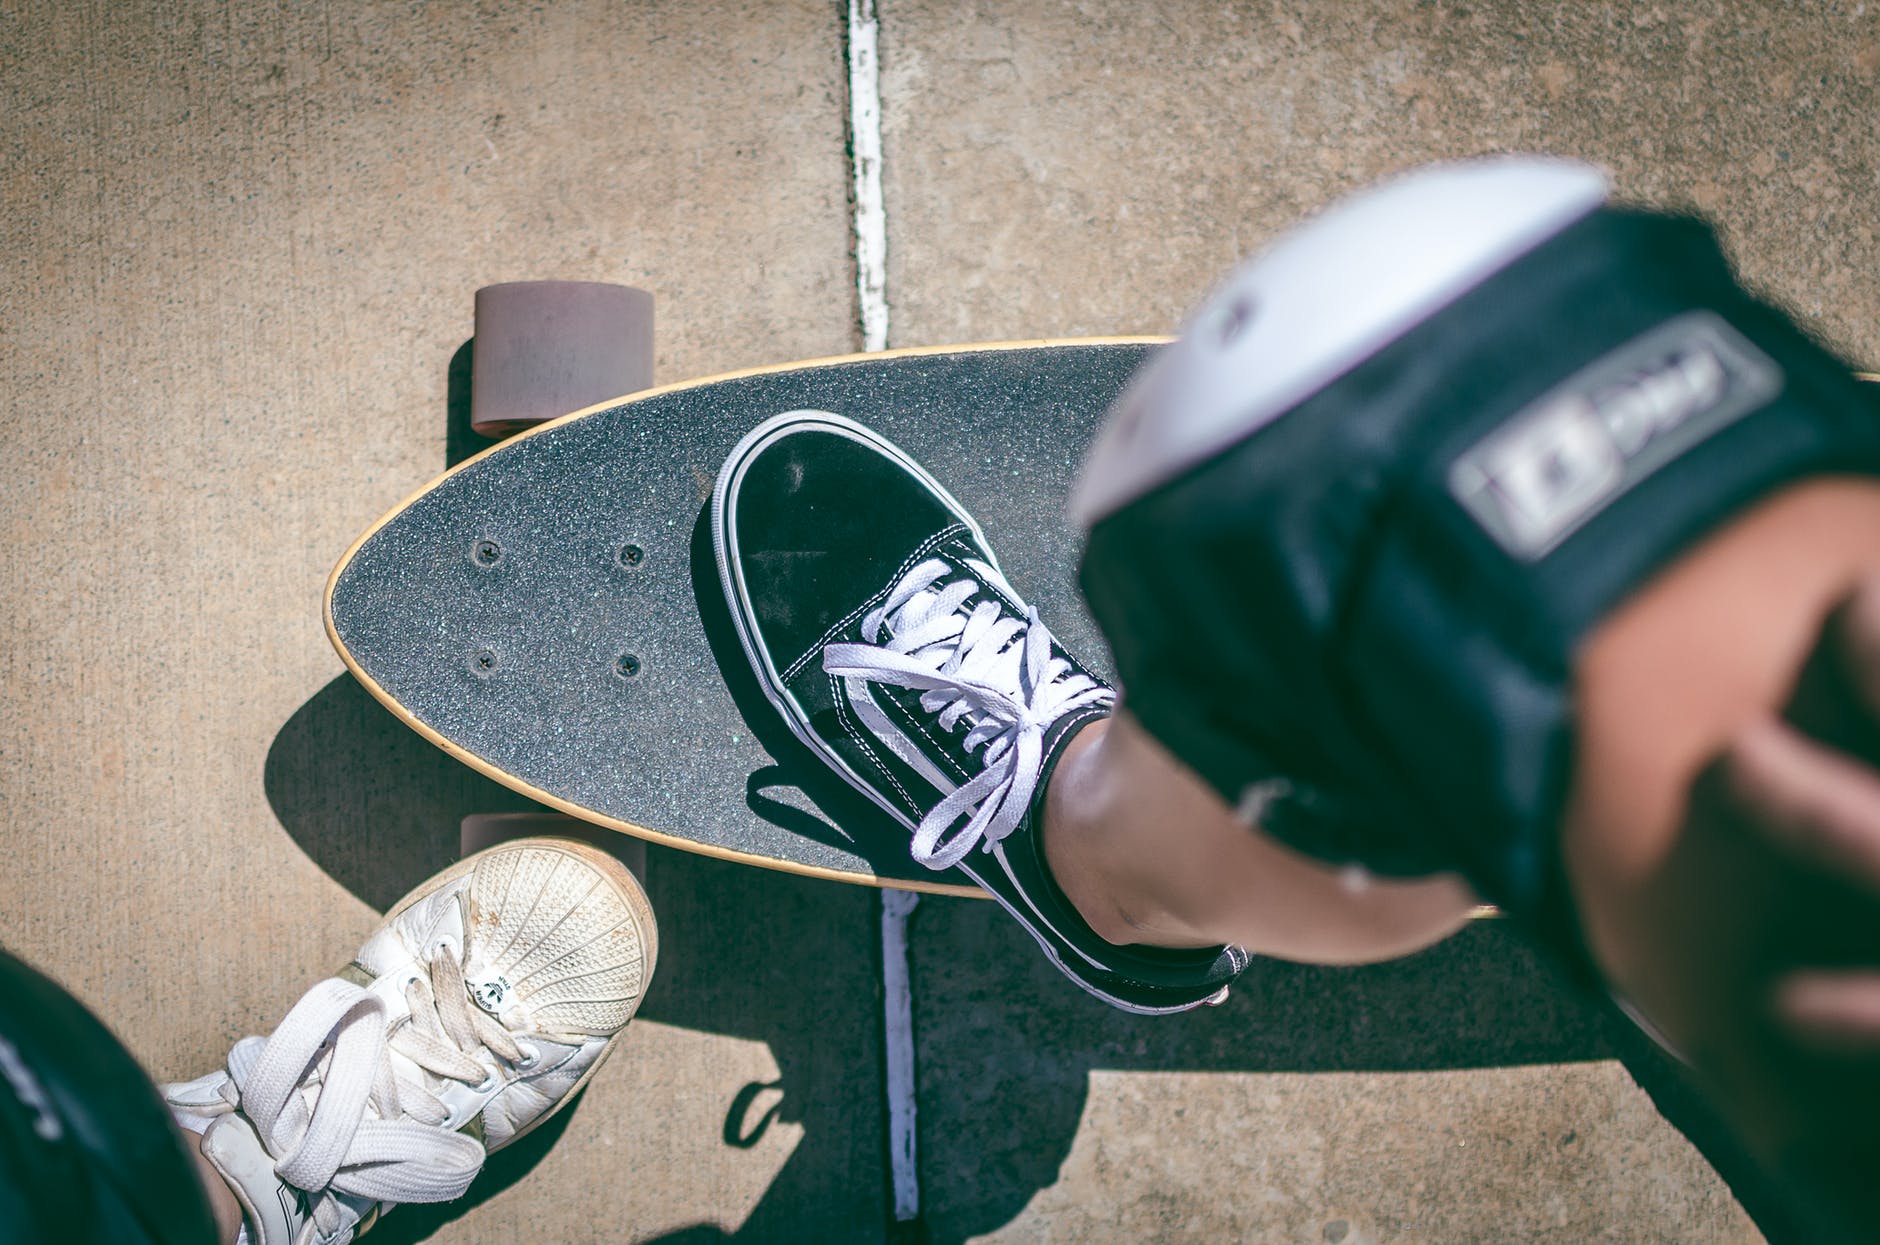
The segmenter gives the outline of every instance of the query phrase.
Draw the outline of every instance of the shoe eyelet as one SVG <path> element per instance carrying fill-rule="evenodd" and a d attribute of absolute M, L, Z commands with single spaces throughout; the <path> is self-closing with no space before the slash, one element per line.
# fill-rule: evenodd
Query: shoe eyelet
<path fill-rule="evenodd" d="M 488 1094 L 497 1089 L 500 1083 L 500 1077 L 497 1072 L 489 1071 L 482 1083 L 472 1088 L 474 1093 L 481 1094 Z"/>
<path fill-rule="evenodd" d="M 518 1043 L 521 1054 L 514 1067 L 521 1071 L 529 1071 L 540 1065 L 542 1061 L 542 1054 L 539 1049 L 525 1043 Z"/>

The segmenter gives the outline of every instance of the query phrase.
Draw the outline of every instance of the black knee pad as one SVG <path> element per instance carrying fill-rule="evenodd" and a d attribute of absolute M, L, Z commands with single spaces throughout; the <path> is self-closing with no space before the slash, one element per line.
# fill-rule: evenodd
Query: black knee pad
<path fill-rule="evenodd" d="M 1081 584 L 1115 651 L 1126 707 L 1219 793 L 1277 837 L 1316 857 L 1400 876 L 1453 868 L 1584 968 L 1558 861 L 1557 829 L 1573 772 L 1572 659 L 1577 643 L 1636 587 L 1731 515 L 1793 480 L 1826 473 L 1880 474 L 1880 419 L 1860 383 L 1780 312 L 1746 295 L 1702 222 L 1588 203 L 1545 228 L 1303 395 L 1246 412 L 1238 435 L 1218 378 L 1203 401 L 1219 404 L 1202 454 L 1169 453 L 1169 469 L 1125 465 L 1108 430 L 1091 467 L 1112 477 L 1083 508 L 1090 527 Z M 1263 306 L 1232 282 L 1122 402 L 1112 420 L 1177 420 L 1193 382 L 1154 371 L 1208 367 L 1207 352 L 1240 349 L 1246 320 L 1287 314 L 1284 305 Z"/>
<path fill-rule="evenodd" d="M 118 1041 L 68 993 L 22 962 L 0 951 L 0 995 L 8 1000 L 0 1015 L 0 1236 L 23 1242 L 109 1241 L 126 1245 L 209 1245 L 217 1238 L 198 1174 L 181 1134 L 152 1083 Z"/>

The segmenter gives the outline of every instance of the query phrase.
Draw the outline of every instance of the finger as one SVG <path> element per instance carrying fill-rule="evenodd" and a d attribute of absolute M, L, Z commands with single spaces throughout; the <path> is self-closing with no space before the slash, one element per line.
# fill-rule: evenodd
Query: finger
<path fill-rule="evenodd" d="M 1880 715 L 1880 574 L 1866 579 L 1836 612 L 1830 622 L 1843 657 L 1843 664 L 1861 699 L 1870 710 Z"/>
<path fill-rule="evenodd" d="M 1778 983 L 1773 1001 L 1778 1020 L 1794 1037 L 1821 1048 L 1850 1053 L 1880 1053 L 1880 970 L 1815 971 L 1793 974 Z"/>
<path fill-rule="evenodd" d="M 1880 891 L 1880 772 L 1806 738 L 1783 723 L 1765 719 L 1740 731 L 1723 759 L 1722 774 L 1730 801 L 1750 829 L 1811 864 Z"/>
<path fill-rule="evenodd" d="M 1814 738 L 1870 763 L 1880 764 L 1880 577 L 1873 577 L 1856 586 L 1826 617 L 1799 674 L 1783 714 L 1791 723 Z"/>

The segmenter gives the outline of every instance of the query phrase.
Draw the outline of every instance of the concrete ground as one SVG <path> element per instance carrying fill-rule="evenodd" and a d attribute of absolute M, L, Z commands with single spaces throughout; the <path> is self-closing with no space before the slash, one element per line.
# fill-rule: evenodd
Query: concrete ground
<path fill-rule="evenodd" d="M 522 805 L 400 728 L 344 675 L 318 620 L 325 573 L 367 523 L 445 466 L 452 360 L 470 332 L 470 292 L 498 279 L 565 277 L 638 283 L 658 295 L 660 380 L 859 348 L 846 143 L 845 6 L 818 3 L 46 3 L 0 4 L 0 618 L 0 811 L 13 865 L 0 879 L 0 942 L 65 982 L 161 1077 L 202 1073 L 243 1033 L 267 1031 L 306 985 L 344 959 L 392 899 L 453 857 L 462 814 Z M 1522 148 L 1596 160 L 1629 197 L 1713 213 L 1748 276 L 1856 359 L 1880 360 L 1878 8 L 1856 3 L 1240 3 L 1121 0 L 880 0 L 891 344 L 1165 330 L 1232 260 L 1344 190 L 1429 158 Z M 1055 979 L 989 904 L 926 900 L 913 923 L 924 1227 L 933 1241 L 1749 1242 L 1782 1229 L 1751 1181 L 1733 1193 L 1613 1056 L 1617 1049 L 1707 1147 L 1711 1133 L 1654 1063 L 1549 981 L 1502 929 L 1484 926 L 1403 965 L 1339 972 L 1260 964 L 1225 1009 L 1155 1024 L 1107 1011 Z M 873 893 L 654 851 L 647 869 L 666 949 L 641 1019 L 577 1109 L 497 1162 L 463 1205 L 399 1210 L 372 1234 L 381 1241 L 873 1241 L 889 1234 Z"/>

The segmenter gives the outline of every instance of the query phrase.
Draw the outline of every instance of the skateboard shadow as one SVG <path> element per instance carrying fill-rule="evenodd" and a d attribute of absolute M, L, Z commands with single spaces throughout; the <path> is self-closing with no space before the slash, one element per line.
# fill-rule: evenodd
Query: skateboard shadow
<path fill-rule="evenodd" d="M 290 718 L 276 735 L 265 762 L 263 780 L 267 798 L 281 824 L 304 852 L 342 886 L 375 909 L 382 912 L 416 885 L 458 858 L 458 823 L 470 813 L 536 810 L 541 806 L 457 762 L 398 721 L 347 673 L 328 683 Z"/>
<path fill-rule="evenodd" d="M 928 1240 L 955 1243 L 997 1230 L 1057 1179 L 1090 1098 L 1093 1072 L 1374 1073 L 1446 1071 L 1619 1059 L 1665 1114 L 1717 1168 L 1773 1241 L 1811 1238 L 1780 1233 L 1793 1209 L 1759 1174 L 1746 1152 L 1665 1056 L 1612 1009 L 1571 989 L 1503 921 L 1475 921 L 1446 942 L 1396 962 L 1356 968 L 1328 968 L 1257 958 L 1222 1006 L 1160 1019 L 1117 1012 L 1069 987 L 1010 919 L 987 904 L 942 899 L 921 902 L 911 940 L 919 1030 L 919 1144 Z M 1172 1146 L 1180 1147 L 1183 1110 L 1208 1111 L 1208 1093 L 1172 1088 L 1165 1118 Z M 1255 1097 L 1241 1131 L 1246 1147 L 1297 1123 L 1283 1113 L 1263 1119 Z"/>

